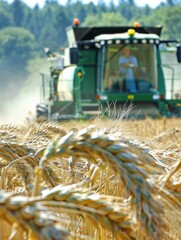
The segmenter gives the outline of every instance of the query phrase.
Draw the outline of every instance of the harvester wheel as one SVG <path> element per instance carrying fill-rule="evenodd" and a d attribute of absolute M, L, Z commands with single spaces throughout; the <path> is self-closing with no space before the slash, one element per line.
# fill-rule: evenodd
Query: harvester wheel
<path fill-rule="evenodd" d="M 41 103 L 37 105 L 36 108 L 36 118 L 39 120 L 47 120 L 48 118 L 48 105 L 44 103 Z"/>

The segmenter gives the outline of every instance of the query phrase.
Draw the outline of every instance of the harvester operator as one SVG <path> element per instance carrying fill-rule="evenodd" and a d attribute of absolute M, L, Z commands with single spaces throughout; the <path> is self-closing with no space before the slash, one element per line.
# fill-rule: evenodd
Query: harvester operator
<path fill-rule="evenodd" d="M 131 51 L 129 47 L 125 47 L 123 50 L 123 57 L 122 55 L 119 59 L 119 68 L 120 74 L 125 80 L 125 90 L 127 90 L 131 92 L 135 92 L 137 91 L 136 88 L 135 78 L 134 76 L 136 71 L 138 67 L 138 62 L 135 56 L 131 55 Z"/>

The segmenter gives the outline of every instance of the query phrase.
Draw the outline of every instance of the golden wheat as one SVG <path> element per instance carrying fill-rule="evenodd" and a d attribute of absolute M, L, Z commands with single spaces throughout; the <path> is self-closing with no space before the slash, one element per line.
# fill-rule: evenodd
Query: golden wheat
<path fill-rule="evenodd" d="M 179 150 L 181 145 L 180 135 L 181 131 L 178 127 L 180 120 L 174 119 L 170 120 L 171 125 L 167 119 L 136 121 L 123 121 L 116 119 L 107 122 L 103 120 L 91 121 L 97 125 L 92 127 L 89 122 L 78 123 L 73 121 L 63 125 L 51 122 L 41 123 L 32 122 L 28 125 L 23 126 L 1 125 L 0 130 L 0 160 L 1 176 L 0 185 L 5 191 L 0 191 L 0 239 L 37 239 L 136 239 L 152 239 L 177 240 L 181 238 L 181 233 L 180 229 L 181 221 L 180 211 L 181 207 L 181 198 L 180 193 L 181 189 L 180 170 L 181 155 Z"/>

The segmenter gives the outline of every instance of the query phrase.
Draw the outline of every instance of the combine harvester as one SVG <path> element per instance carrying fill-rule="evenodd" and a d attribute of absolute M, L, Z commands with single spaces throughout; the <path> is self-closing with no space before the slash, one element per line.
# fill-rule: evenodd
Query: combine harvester
<path fill-rule="evenodd" d="M 51 64 L 49 77 L 43 74 L 42 89 L 42 101 L 36 106 L 37 118 L 42 117 L 46 119 L 62 120 L 65 119 L 86 119 L 101 112 L 111 116 L 111 111 L 119 110 L 116 112 L 120 115 L 120 110 L 131 104 L 133 109 L 128 113 L 141 118 L 146 116 L 155 117 L 165 116 L 169 117 L 174 116 L 181 116 L 181 67 L 179 63 L 181 62 L 181 46 L 177 40 L 161 40 L 161 33 L 162 27 L 147 27 L 141 26 L 136 22 L 134 26 L 106 27 L 79 27 L 79 20 L 75 19 L 74 24 L 66 29 L 69 46 L 66 48 L 63 56 L 52 53 L 46 48 L 46 52 L 52 63 L 60 62 L 63 64 Z M 125 76 L 121 75 L 119 69 L 119 59 L 123 52 L 128 46 L 132 53 L 137 59 L 138 63 L 138 67 L 134 72 L 134 80 L 136 84 L 136 90 L 132 93 L 127 86 Z M 132 68 L 132 66 L 128 66 L 127 69 Z M 172 61 L 172 63 L 168 62 L 168 59 Z M 105 110 L 109 108 L 109 111 Z"/>

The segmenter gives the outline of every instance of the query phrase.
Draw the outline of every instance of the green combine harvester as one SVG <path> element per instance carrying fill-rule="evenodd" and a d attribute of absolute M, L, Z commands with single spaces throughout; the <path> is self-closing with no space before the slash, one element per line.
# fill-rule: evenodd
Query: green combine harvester
<path fill-rule="evenodd" d="M 181 46 L 177 40 L 162 40 L 161 35 L 162 27 L 147 27 L 141 26 L 136 22 L 134 26 L 106 27 L 79 27 L 79 22 L 76 18 L 75 24 L 66 29 L 69 47 L 65 49 L 63 56 L 53 53 L 46 49 L 47 54 L 52 63 L 49 76 L 43 74 L 42 89 L 42 98 L 40 103 L 36 106 L 37 118 L 42 117 L 46 119 L 62 120 L 69 119 L 84 119 L 101 114 L 111 117 L 119 117 L 121 109 L 131 106 L 130 111 L 129 110 L 126 117 L 133 116 L 140 118 L 148 116 L 152 117 L 169 116 L 181 117 Z M 120 69 L 120 57 L 123 53 L 125 48 L 129 48 L 132 54 L 137 60 L 137 67 L 133 70 L 133 66 L 128 66 L 126 71 L 132 68 L 133 79 L 135 86 L 134 92 L 130 89 L 125 74 L 121 74 Z"/>

